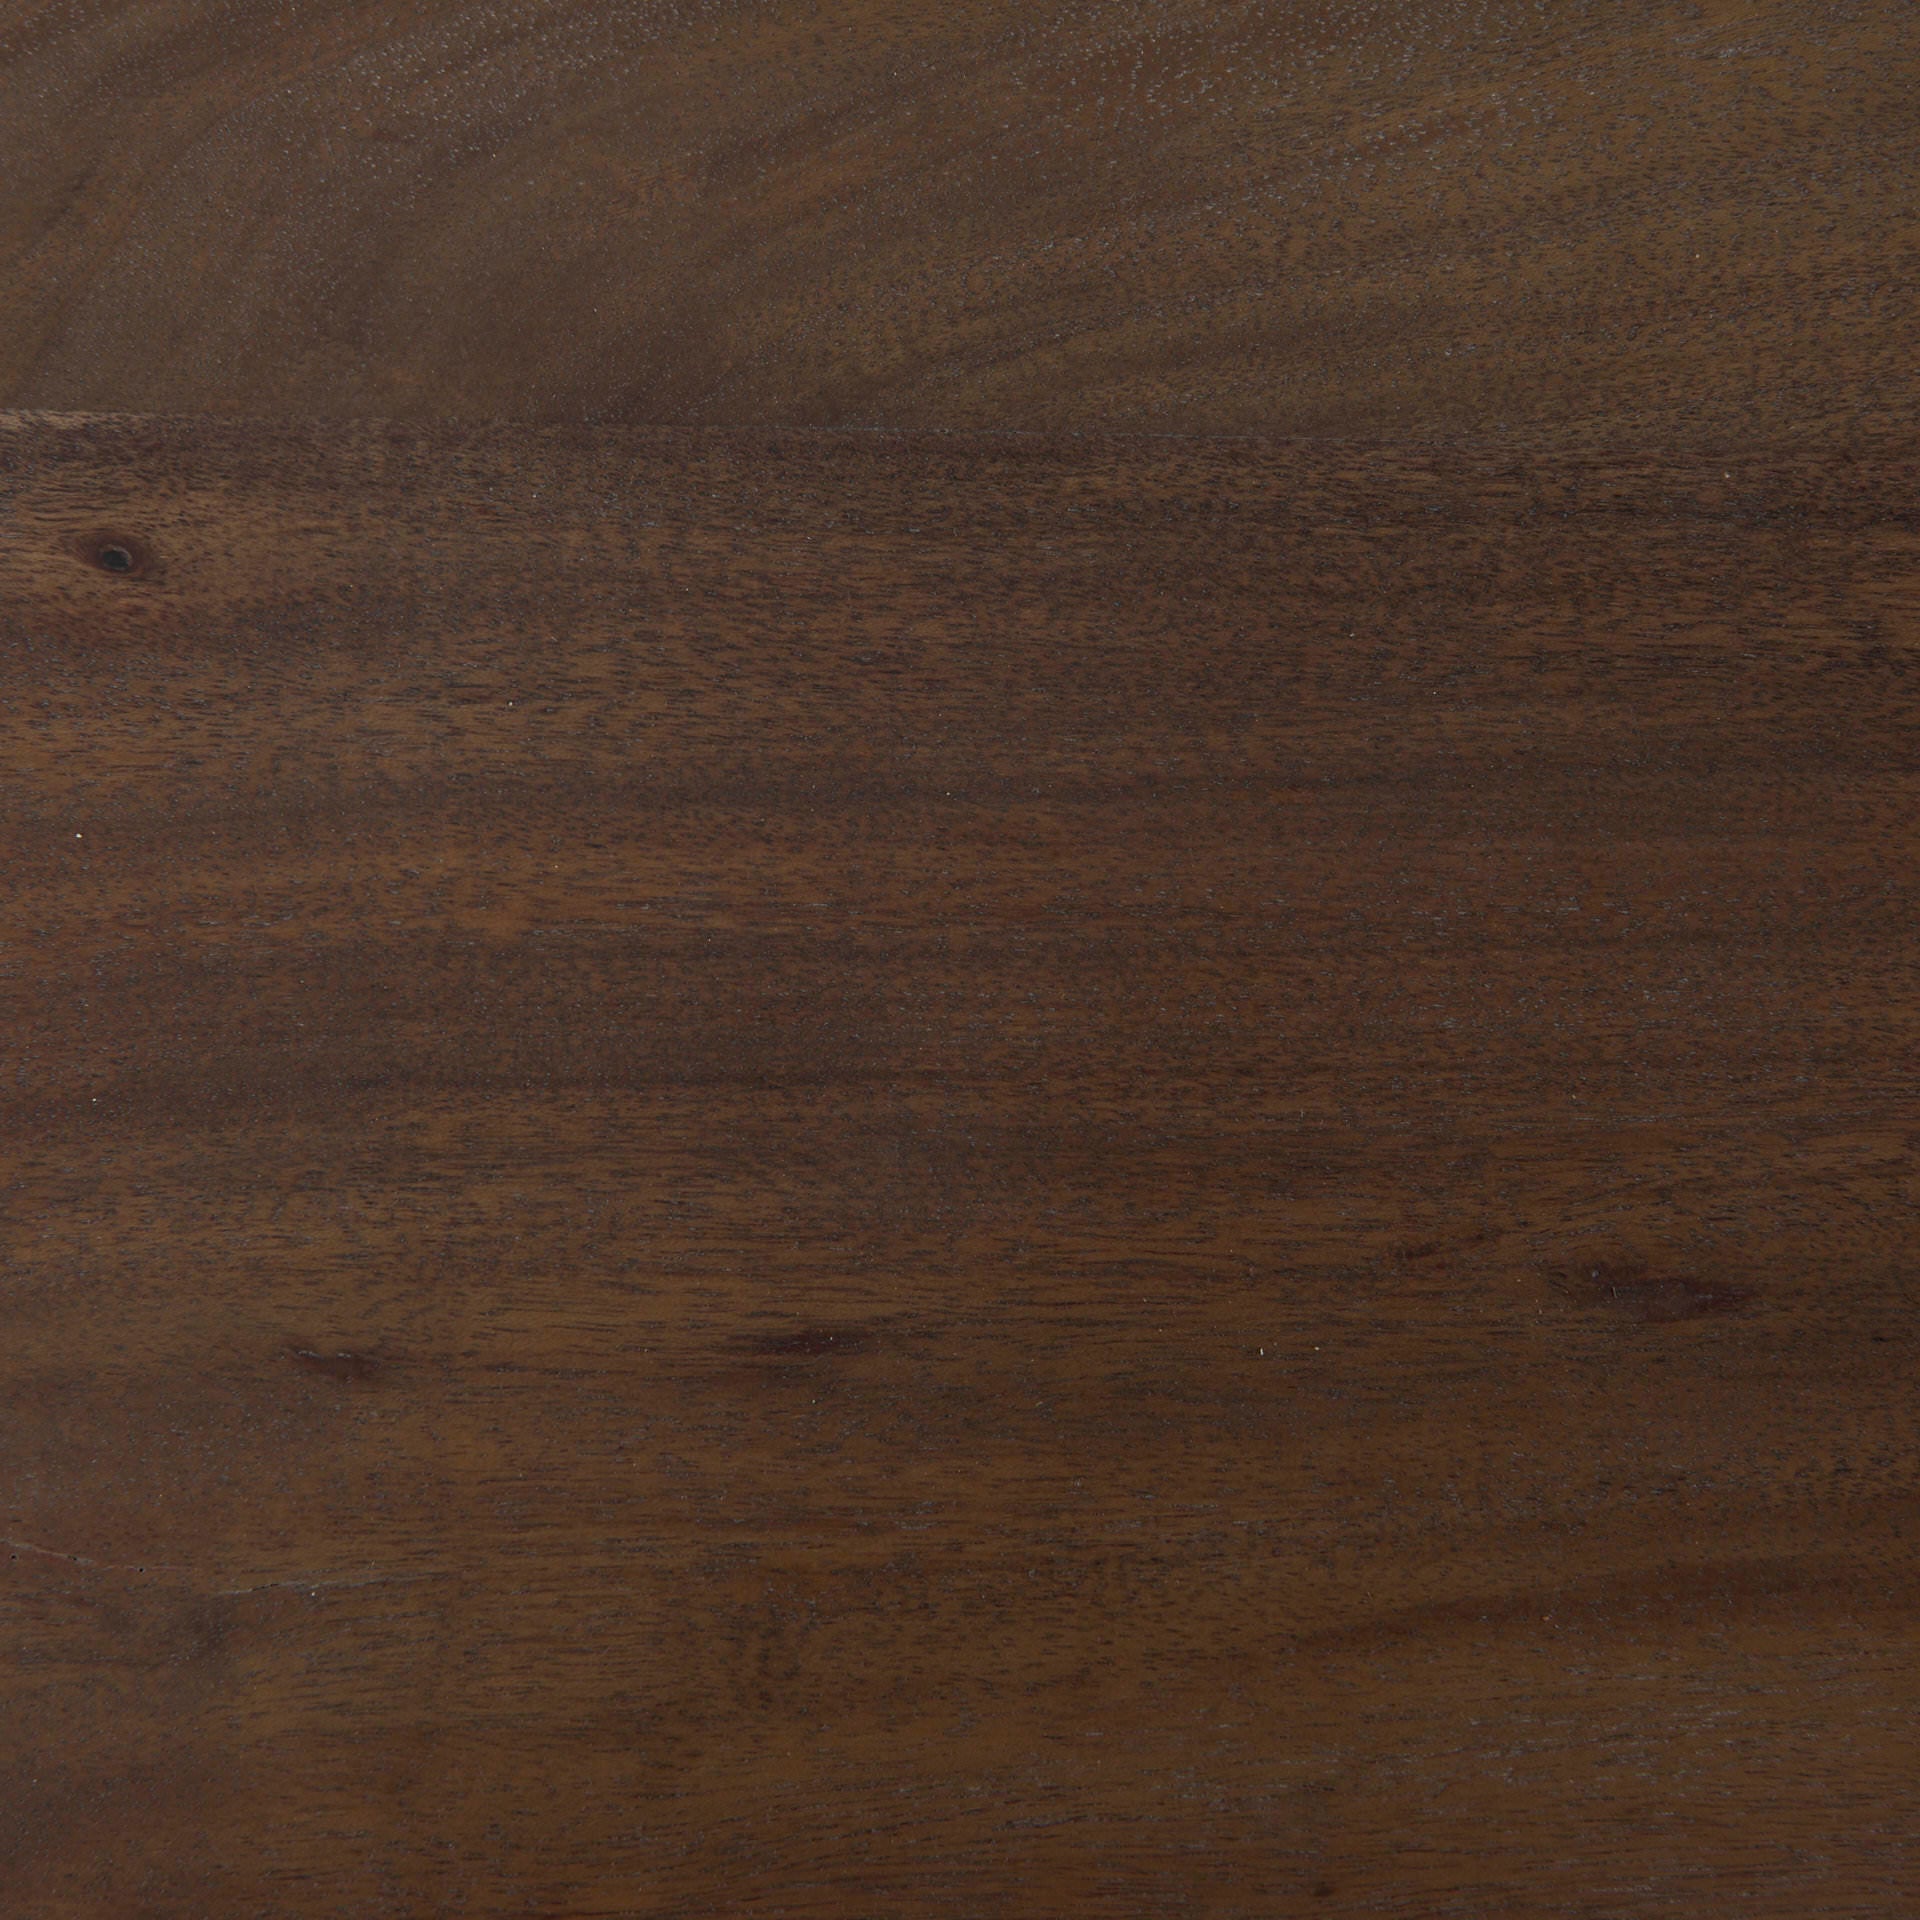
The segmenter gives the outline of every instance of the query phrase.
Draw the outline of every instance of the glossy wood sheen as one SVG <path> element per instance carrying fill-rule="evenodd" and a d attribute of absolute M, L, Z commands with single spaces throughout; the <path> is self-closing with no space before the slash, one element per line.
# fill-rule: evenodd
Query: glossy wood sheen
<path fill-rule="evenodd" d="M 1915 1564 L 1916 463 L 1908 448 L 1694 460 L 1211 442 L 335 429 L 15 416 L 1 433 L 6 1072 L 0 1829 L 11 1911 L 39 1916 L 518 1915 L 1893 1915 L 1920 1909 Z"/>
<path fill-rule="evenodd" d="M 1920 45 L 1909 0 L 1104 0 L 1064 7 L 995 0 L 0 0 L 0 404 L 287 415 L 598 419 L 660 424 L 1458 434 L 1598 446 L 1840 441 L 1920 419 Z"/>

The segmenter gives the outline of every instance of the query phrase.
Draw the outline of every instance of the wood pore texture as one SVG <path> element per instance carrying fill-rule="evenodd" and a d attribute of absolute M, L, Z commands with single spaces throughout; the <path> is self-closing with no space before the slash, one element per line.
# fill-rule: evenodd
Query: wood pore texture
<path fill-rule="evenodd" d="M 1920 40 L 1911 0 L 1089 0 L 481 0 L 0 0 L 0 405 L 294 415 L 496 418 L 738 426 L 1141 430 L 1482 437 L 1669 450 L 1738 441 L 1831 443 L 1920 418 Z"/>
<path fill-rule="evenodd" d="M 0 1920 L 1720 1920 L 1920 1920 L 1920 729 L 1920 37 L 1909 0 L 1352 0 L 1348 5 L 874 0 L 0 0 Z"/>
<path fill-rule="evenodd" d="M 60 1920 L 284 1915 L 1891 1916 L 1920 1912 L 1914 1255 L 1920 466 L 1909 449 L 1606 458 L 1247 442 L 257 424 L 13 416 L 0 437 L 6 911 L 1 1825 L 10 1912 Z"/>

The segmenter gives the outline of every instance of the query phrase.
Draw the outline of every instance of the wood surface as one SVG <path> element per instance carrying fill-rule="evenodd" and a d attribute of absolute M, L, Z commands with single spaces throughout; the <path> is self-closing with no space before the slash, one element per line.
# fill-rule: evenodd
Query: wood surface
<path fill-rule="evenodd" d="M 54 1920 L 331 1916 L 1848 1916 L 1920 1913 L 1915 1261 L 1920 462 L 1911 443 L 1664 456 L 1293 442 L 263 424 L 15 414 L 0 427 L 5 1317 L 0 1356 L 0 1847 L 7 1913 Z"/>
<path fill-rule="evenodd" d="M 1139 430 L 1483 438 L 1600 448 L 1839 443 L 1920 420 L 1920 37 L 1907 0 L 977 0 L 0 0 L 0 405 L 243 414 L 624 421 L 647 425 Z"/>

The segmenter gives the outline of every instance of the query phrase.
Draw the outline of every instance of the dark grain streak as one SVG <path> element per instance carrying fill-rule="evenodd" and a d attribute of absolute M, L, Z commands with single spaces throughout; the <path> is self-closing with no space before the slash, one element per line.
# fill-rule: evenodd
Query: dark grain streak
<path fill-rule="evenodd" d="M 1672 1322 L 1701 1316 L 1741 1312 L 1751 1306 L 1757 1297 L 1754 1289 L 1725 1282 L 1708 1283 L 1691 1274 L 1655 1274 L 1636 1266 L 1599 1266 L 1558 1278 L 1558 1284 L 1576 1296 L 1635 1320 L 1653 1323 Z"/>
<path fill-rule="evenodd" d="M 327 1352 L 301 1348 L 292 1349 L 289 1357 L 304 1371 L 334 1379 L 350 1381 L 367 1381 L 382 1373 L 384 1362 L 371 1355 L 346 1351 Z"/>
<path fill-rule="evenodd" d="M 850 1356 L 872 1351 L 876 1337 L 870 1331 L 854 1328 L 813 1327 L 782 1334 L 755 1336 L 745 1343 L 749 1351 L 774 1358 L 793 1357 Z"/>

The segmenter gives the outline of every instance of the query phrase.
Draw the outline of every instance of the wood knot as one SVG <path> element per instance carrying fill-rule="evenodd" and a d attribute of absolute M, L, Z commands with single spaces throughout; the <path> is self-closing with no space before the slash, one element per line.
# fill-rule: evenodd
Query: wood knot
<path fill-rule="evenodd" d="M 74 543 L 74 550 L 78 558 L 94 569 L 124 579 L 150 578 L 158 572 L 154 554 L 147 544 L 135 536 L 115 530 L 97 530 L 84 536 Z"/>

